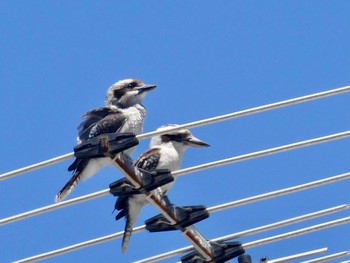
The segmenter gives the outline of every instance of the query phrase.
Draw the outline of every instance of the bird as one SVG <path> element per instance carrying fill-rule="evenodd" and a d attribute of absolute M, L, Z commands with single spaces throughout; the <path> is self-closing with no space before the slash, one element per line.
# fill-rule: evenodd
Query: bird
<path fill-rule="evenodd" d="M 105 101 L 105 107 L 101 107 L 90 111 L 82 116 L 83 120 L 78 127 L 77 145 L 99 135 L 107 133 L 118 133 L 131 132 L 137 135 L 142 133 L 144 120 L 146 116 L 146 110 L 142 103 L 145 96 L 148 92 L 156 88 L 156 85 L 148 85 L 137 79 L 124 79 L 115 83 L 108 88 Z M 100 158 L 76 158 L 74 162 L 68 167 L 68 171 L 74 172 L 72 177 L 55 196 L 55 201 L 59 202 L 65 199 L 82 179 L 84 180 L 89 178 L 99 171 L 103 167 L 109 164 L 111 160 L 109 157 L 102 157 Z M 130 156 L 135 147 L 123 151 Z"/>
<path fill-rule="evenodd" d="M 152 138 L 150 144 L 150 148 L 144 152 L 135 160 L 133 164 L 135 167 L 150 171 L 157 169 L 167 169 L 171 171 L 175 171 L 179 169 L 185 152 L 188 147 L 196 147 L 200 148 L 210 146 L 206 142 L 202 141 L 194 136 L 188 129 L 182 129 L 177 131 L 166 133 Z M 144 194 L 136 194 L 135 195 L 119 196 L 115 204 L 115 209 L 120 211 L 116 216 L 116 220 L 125 217 L 126 222 L 122 242 L 122 252 L 125 253 L 131 236 L 134 225 L 142 208 L 147 202 Z M 171 187 L 172 187 L 174 182 L 172 182 L 160 187 L 161 192 L 164 196 Z M 176 124 L 170 124 L 159 127 L 157 131 L 179 126 Z"/>

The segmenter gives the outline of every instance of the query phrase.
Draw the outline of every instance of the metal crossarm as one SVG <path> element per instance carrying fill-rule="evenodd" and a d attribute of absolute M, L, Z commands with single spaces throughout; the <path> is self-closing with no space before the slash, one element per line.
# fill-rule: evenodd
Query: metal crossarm
<path fill-rule="evenodd" d="M 150 192 L 145 192 L 144 194 L 147 200 L 151 205 L 155 206 L 168 221 L 172 225 L 176 225 L 177 227 L 182 233 L 187 240 L 193 245 L 196 250 L 206 261 L 210 261 L 215 258 L 214 249 L 209 241 L 201 234 L 199 230 L 192 225 L 188 226 L 184 228 L 178 226 L 178 219 L 175 212 L 174 214 L 174 209 L 168 200 L 163 197 L 163 194 L 159 188 L 158 188 Z M 112 164 L 122 171 L 125 177 L 137 188 L 143 188 L 142 181 L 138 173 L 137 169 L 133 166 L 130 158 L 124 154 L 119 154 Z"/>

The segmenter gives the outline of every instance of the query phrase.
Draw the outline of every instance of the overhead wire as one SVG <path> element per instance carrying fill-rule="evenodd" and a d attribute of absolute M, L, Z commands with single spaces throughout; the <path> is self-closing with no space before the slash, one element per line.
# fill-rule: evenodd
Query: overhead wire
<path fill-rule="evenodd" d="M 61 208 L 76 204 L 96 198 L 100 197 L 105 196 L 109 193 L 109 189 L 105 189 L 100 191 L 74 198 L 57 203 L 45 206 L 35 209 L 22 213 L 11 216 L 6 218 L 0 219 L 0 226 L 24 219 L 27 218 L 47 212 L 55 210 Z"/>
<path fill-rule="evenodd" d="M 264 245 L 270 243 L 297 236 L 317 231 L 336 226 L 348 223 L 350 222 L 350 216 L 346 217 L 345 217 L 338 219 L 315 225 L 288 232 L 281 234 L 249 242 L 248 242 L 242 245 L 246 249 L 258 246 Z M 229 235 L 224 238 L 230 239 Z"/>
<path fill-rule="evenodd" d="M 316 138 L 302 141 L 281 146 L 267 149 L 251 153 L 241 155 L 229 158 L 207 163 L 196 166 L 194 166 L 176 171 L 172 173 L 175 176 L 180 176 L 189 173 L 197 172 L 208 168 L 212 168 L 224 165 L 231 164 L 236 162 L 243 161 L 255 158 L 269 155 L 279 153 L 286 151 L 292 150 L 307 146 L 311 146 L 317 144 L 334 140 L 339 139 L 345 138 L 350 136 L 350 130 L 330 135 Z"/>
<path fill-rule="evenodd" d="M 231 113 L 209 118 L 188 123 L 180 125 L 176 127 L 168 128 L 161 131 L 153 131 L 142 134 L 136 136 L 137 139 L 140 140 L 169 132 L 175 131 L 186 128 L 192 128 L 224 121 L 235 118 L 246 116 L 257 113 L 279 108 L 313 100 L 323 98 L 348 92 L 350 91 L 350 86 L 343 87 L 325 91 L 286 100 L 251 108 Z M 4 173 L 0 175 L 0 181 L 28 172 L 69 159 L 74 157 L 74 153 L 70 152 L 47 160 L 11 171 Z"/>
<path fill-rule="evenodd" d="M 17 263 L 32 262 L 49 258 L 71 252 L 80 249 L 94 245 L 112 240 L 118 238 L 122 237 L 125 231 L 121 231 L 116 233 L 108 235 L 98 238 L 89 240 L 79 243 L 75 244 L 59 249 L 40 254 L 26 258 L 16 261 Z M 146 229 L 145 225 L 137 227 L 136 226 L 133 230 L 134 234 L 142 231 Z"/>
<path fill-rule="evenodd" d="M 303 263 L 315 263 L 326 262 L 328 261 L 337 259 L 348 256 L 350 255 L 350 251 L 344 251 L 340 252 L 332 254 L 317 258 L 304 261 L 300 262 Z"/>
<path fill-rule="evenodd" d="M 309 256 L 313 256 L 318 254 L 327 252 L 328 250 L 328 248 L 326 247 L 324 248 L 322 248 L 313 250 L 300 253 L 287 256 L 270 260 L 266 260 L 268 261 L 265 263 L 279 263 L 294 260 Z"/>
<path fill-rule="evenodd" d="M 286 151 L 302 147 L 309 146 L 338 139 L 345 138 L 350 136 L 350 131 L 349 131 L 339 133 L 298 142 L 277 147 L 265 149 L 265 150 L 250 153 L 237 156 L 212 162 L 205 163 L 203 164 L 182 169 L 172 172 L 172 176 L 176 177 L 190 173 L 201 171 L 207 169 L 242 161 Z M 57 209 L 89 200 L 109 194 L 109 189 L 105 189 L 100 191 L 79 197 L 46 206 L 6 218 L 0 220 L 0 225 L 20 220 L 28 217 Z"/>

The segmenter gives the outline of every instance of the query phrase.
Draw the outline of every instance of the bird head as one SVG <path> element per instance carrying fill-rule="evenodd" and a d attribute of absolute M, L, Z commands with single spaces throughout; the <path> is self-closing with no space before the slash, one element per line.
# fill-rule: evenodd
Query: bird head
<path fill-rule="evenodd" d="M 203 141 L 197 138 L 187 129 L 180 129 L 182 130 L 175 131 L 171 131 L 162 135 L 153 137 L 151 141 L 151 147 L 157 145 L 168 143 L 171 143 L 175 148 L 176 149 L 180 151 L 183 151 L 189 147 L 194 147 L 198 148 L 209 147 L 210 145 Z M 168 129 L 172 127 L 176 127 L 179 125 L 174 124 L 170 124 L 168 125 L 164 125 L 157 129 L 158 130 L 164 130 Z"/>
<path fill-rule="evenodd" d="M 141 81 L 136 79 L 124 79 L 126 80 L 121 80 L 115 83 L 108 89 L 105 102 L 106 106 L 115 106 L 121 108 L 126 108 L 131 107 L 142 102 L 147 92 L 153 90 L 157 85 L 149 85 L 145 84 Z"/>

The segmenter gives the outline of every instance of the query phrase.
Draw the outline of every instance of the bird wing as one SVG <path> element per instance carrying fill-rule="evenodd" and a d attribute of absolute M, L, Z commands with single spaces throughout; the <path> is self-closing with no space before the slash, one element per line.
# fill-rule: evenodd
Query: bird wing
<path fill-rule="evenodd" d="M 141 154 L 135 162 L 134 165 L 138 167 L 139 168 L 149 171 L 151 171 L 157 168 L 161 154 L 160 156 L 160 149 L 156 147 L 148 150 Z"/>
<path fill-rule="evenodd" d="M 159 148 L 152 148 L 142 153 L 138 158 L 133 164 L 139 168 L 150 171 L 155 170 L 158 165 L 158 164 L 160 157 L 160 152 Z M 127 215 L 129 207 L 128 208 L 128 203 L 130 196 L 125 196 L 121 195 L 123 196 L 118 196 L 117 200 L 115 204 L 115 209 L 120 212 L 117 214 L 116 219 L 117 220 Z"/>
<path fill-rule="evenodd" d="M 92 110 L 88 112 L 82 116 L 84 120 L 78 127 L 79 133 L 79 139 L 82 141 L 95 137 L 101 134 L 117 132 L 123 125 L 125 123 L 126 119 L 122 111 L 121 110 L 108 107 L 103 107 Z"/>
<path fill-rule="evenodd" d="M 78 141 L 79 143 L 105 133 L 114 133 L 119 131 L 124 124 L 126 120 L 124 113 L 119 108 L 106 107 L 102 107 L 89 111 L 81 117 L 84 119 L 78 127 Z M 73 175 L 67 183 L 56 195 L 56 202 L 64 199 L 75 187 L 81 179 L 86 179 L 94 174 L 107 163 L 104 158 L 93 159 L 85 158 L 76 158 L 74 162 L 68 167 L 68 171 L 73 171 Z"/>

